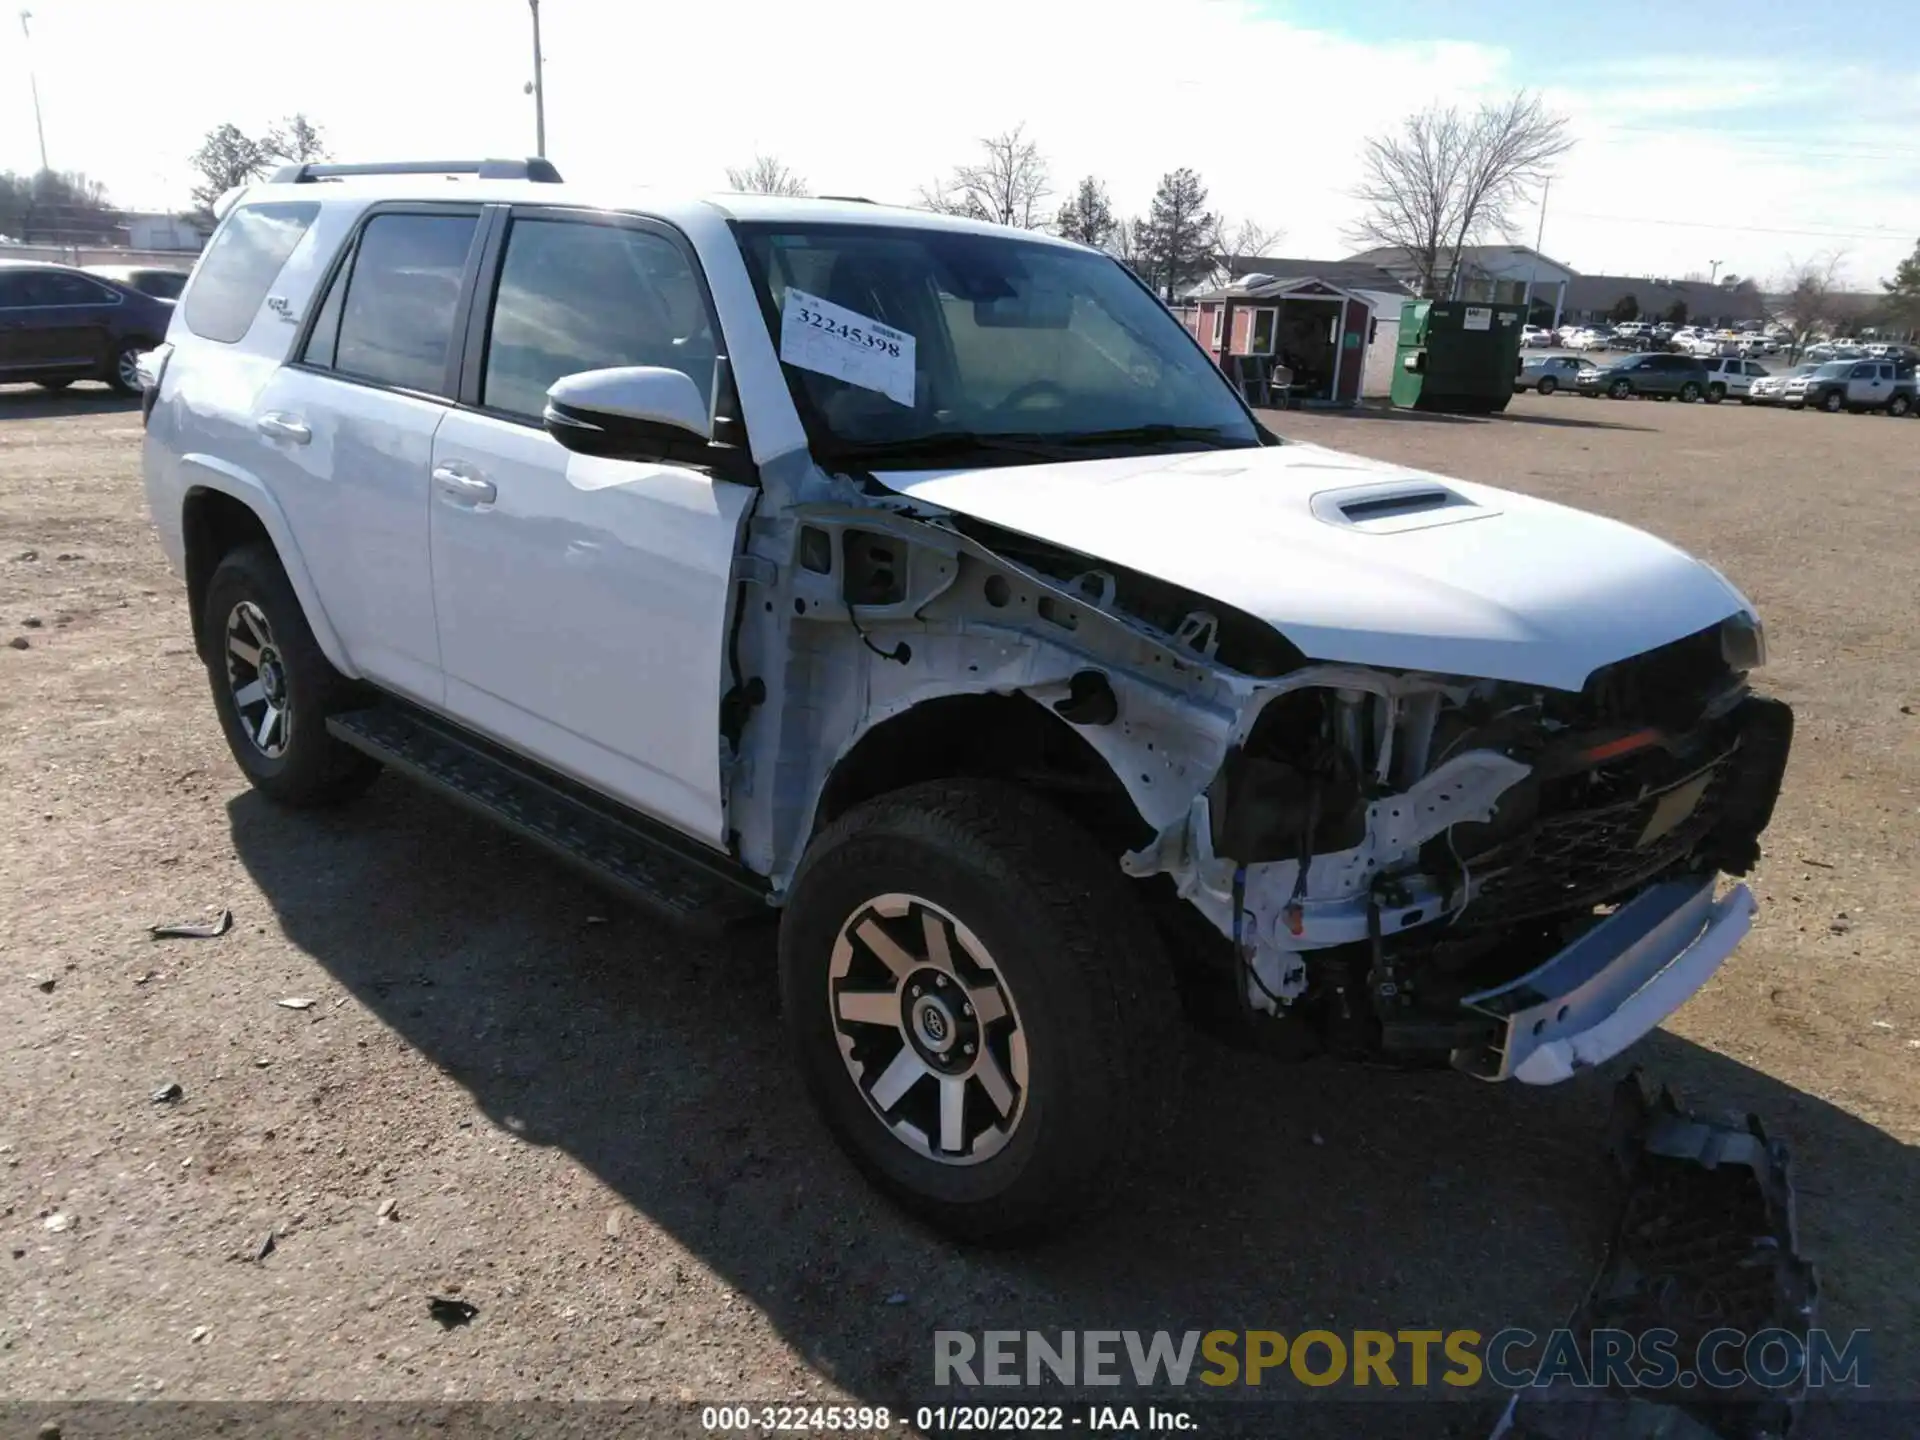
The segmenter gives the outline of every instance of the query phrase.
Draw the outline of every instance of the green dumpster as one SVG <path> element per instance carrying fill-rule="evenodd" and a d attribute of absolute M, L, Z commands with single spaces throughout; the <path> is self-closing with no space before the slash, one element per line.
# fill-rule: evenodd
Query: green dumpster
<path fill-rule="evenodd" d="M 1427 411 L 1486 414 L 1503 411 L 1511 398 L 1520 365 L 1520 340 L 1525 309 L 1521 306 L 1447 301 L 1411 300 L 1403 303 L 1391 397 L 1395 407 Z"/>

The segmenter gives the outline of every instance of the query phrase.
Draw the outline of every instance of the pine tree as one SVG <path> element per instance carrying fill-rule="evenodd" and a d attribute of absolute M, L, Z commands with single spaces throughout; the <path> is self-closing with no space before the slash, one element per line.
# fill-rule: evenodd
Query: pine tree
<path fill-rule="evenodd" d="M 1146 277 L 1170 303 L 1179 292 L 1206 278 L 1213 268 L 1216 218 L 1206 210 L 1207 191 L 1196 171 L 1184 167 L 1164 175 L 1155 193 L 1140 241 Z"/>
<path fill-rule="evenodd" d="M 1080 182 L 1074 194 L 1060 210 L 1055 222 L 1055 227 L 1061 237 L 1097 248 L 1104 248 L 1115 233 L 1117 223 L 1104 186 L 1096 178 L 1088 177 Z"/>

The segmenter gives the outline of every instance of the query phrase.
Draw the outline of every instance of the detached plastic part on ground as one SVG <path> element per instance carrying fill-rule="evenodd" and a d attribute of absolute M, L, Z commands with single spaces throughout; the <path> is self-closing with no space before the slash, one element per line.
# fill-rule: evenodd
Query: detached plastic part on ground
<path fill-rule="evenodd" d="M 1635 1072 L 1617 1086 L 1610 1144 L 1628 1187 L 1606 1261 L 1568 1325 L 1588 1354 L 1588 1338 L 1599 1328 L 1635 1333 L 1663 1327 L 1679 1336 L 1673 1352 L 1684 1367 L 1705 1334 L 1727 1326 L 1748 1334 L 1779 1328 L 1805 1340 L 1813 1323 L 1819 1286 L 1812 1266 L 1798 1255 L 1794 1197 L 1786 1146 L 1767 1137 L 1758 1118 L 1750 1115 L 1743 1126 L 1712 1123 L 1681 1111 L 1667 1088 L 1649 1100 Z M 1790 1434 L 1804 1401 L 1804 1377 L 1788 1388 L 1769 1390 L 1749 1380 L 1732 1389 L 1681 1386 L 1625 1391 L 1553 1385 L 1516 1394 L 1493 1433 L 1492 1440 L 1777 1440 Z"/>

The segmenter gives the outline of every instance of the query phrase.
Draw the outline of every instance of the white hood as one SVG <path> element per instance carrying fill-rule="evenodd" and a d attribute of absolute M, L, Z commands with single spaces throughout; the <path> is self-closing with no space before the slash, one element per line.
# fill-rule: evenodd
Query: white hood
<path fill-rule="evenodd" d="M 1666 543 L 1623 524 L 1537 499 L 1299 443 L 1274 447 L 968 470 L 880 473 L 876 478 L 898 493 L 1172 583 L 1268 621 L 1311 659 L 1497 679 L 1577 691 L 1595 668 L 1688 635 L 1750 606 L 1716 571 Z"/>

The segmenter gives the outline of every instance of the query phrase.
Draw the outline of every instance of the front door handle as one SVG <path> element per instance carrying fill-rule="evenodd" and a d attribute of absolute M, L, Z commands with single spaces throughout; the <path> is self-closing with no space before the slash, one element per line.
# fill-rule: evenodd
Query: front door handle
<path fill-rule="evenodd" d="M 309 443 L 312 437 L 311 429 L 297 417 L 281 412 L 268 412 L 257 418 L 256 427 L 259 433 L 270 438 L 283 440 L 302 445 Z"/>
<path fill-rule="evenodd" d="M 459 466 L 448 464 L 433 467 L 432 480 L 446 493 L 472 504 L 491 504 L 497 498 L 497 488 L 494 483 Z"/>

